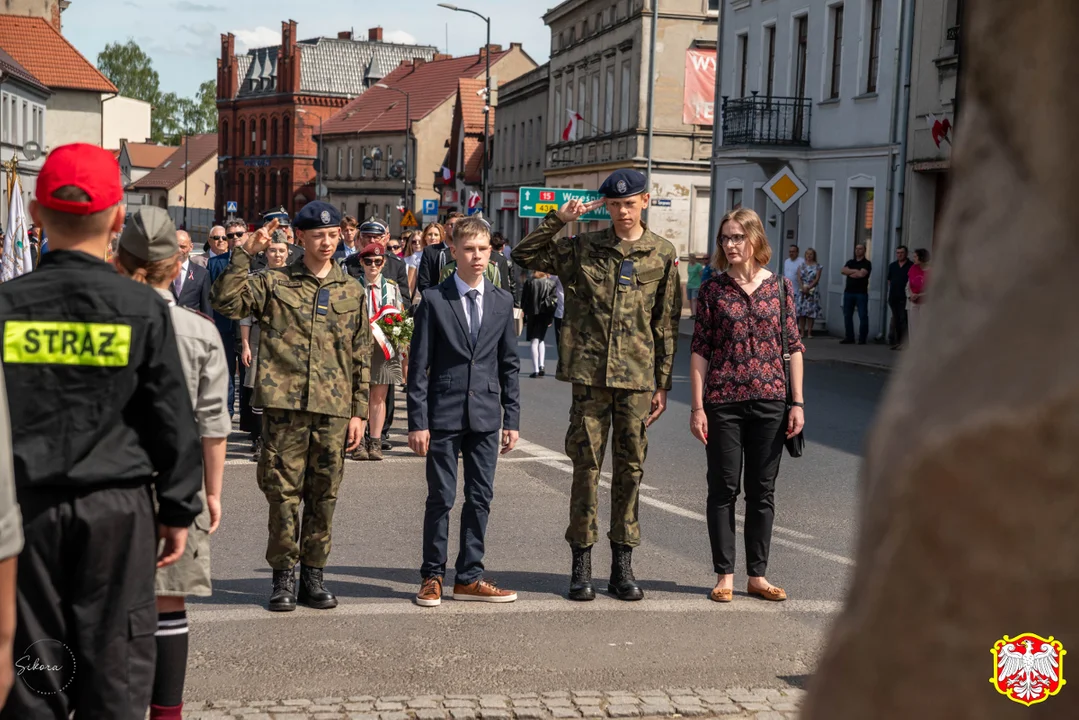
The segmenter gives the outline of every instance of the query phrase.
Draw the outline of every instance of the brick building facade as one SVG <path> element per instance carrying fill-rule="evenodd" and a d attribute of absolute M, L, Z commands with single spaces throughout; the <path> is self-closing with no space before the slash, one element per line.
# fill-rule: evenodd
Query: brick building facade
<path fill-rule="evenodd" d="M 230 33 L 221 36 L 221 57 L 218 62 L 219 154 L 215 210 L 221 218 L 226 217 L 226 202 L 236 201 L 239 215 L 251 222 L 266 209 L 283 205 L 291 215 L 318 196 L 315 162 L 320 124 L 399 66 L 402 60 L 417 58 L 430 60 L 437 50 L 433 47 L 382 42 L 382 28 L 370 29 L 367 40 L 354 40 L 349 31 L 332 38 L 297 39 L 296 21 L 283 22 L 281 46 L 252 49 L 241 55 L 235 55 L 235 37 Z"/>

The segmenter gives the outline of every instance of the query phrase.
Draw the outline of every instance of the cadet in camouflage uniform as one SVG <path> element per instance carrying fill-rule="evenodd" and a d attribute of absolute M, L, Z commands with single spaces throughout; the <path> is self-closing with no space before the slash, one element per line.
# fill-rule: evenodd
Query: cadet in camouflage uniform
<path fill-rule="evenodd" d="M 605 198 L 587 204 L 574 199 L 549 214 L 512 252 L 513 261 L 522 267 L 559 276 L 566 290 L 557 378 L 574 384 L 565 450 L 574 463 L 569 526 L 565 534 L 573 553 L 570 600 L 593 600 L 595 595 L 591 579 L 591 546 L 598 540 L 597 489 L 608 436 L 613 424 L 611 518 L 609 537 L 613 555 L 609 591 L 622 600 L 639 600 L 644 596 L 632 573 L 632 549 L 639 545 L 638 494 L 647 448 L 646 429 L 665 410 L 677 340 L 682 301 L 676 251 L 671 243 L 648 230 L 639 218 L 649 202 L 644 174 L 631 170 L 618 170 L 599 188 Z M 613 224 L 606 230 L 555 239 L 564 226 L 606 202 Z"/>
<path fill-rule="evenodd" d="M 217 312 L 237 320 L 252 315 L 262 328 L 253 404 L 263 408 L 263 449 L 258 466 L 258 482 L 269 503 L 269 536 L 266 558 L 273 571 L 273 587 L 269 607 L 275 611 L 294 610 L 297 601 L 315 608 L 333 608 L 338 600 L 323 586 L 323 572 L 331 547 L 332 520 L 346 453 L 356 449 L 362 438 L 368 409 L 369 367 L 372 340 L 362 287 L 331 260 L 341 233 L 339 211 L 325 202 L 306 204 L 293 222 L 305 251 L 302 262 L 249 275 L 252 258 L 267 247 L 277 225 L 275 220 L 254 234 L 233 252 L 229 267 L 212 288 L 211 301 Z M 301 561 L 301 585 L 296 597 L 293 567 Z M 302 527 L 299 505 L 303 501 Z"/>

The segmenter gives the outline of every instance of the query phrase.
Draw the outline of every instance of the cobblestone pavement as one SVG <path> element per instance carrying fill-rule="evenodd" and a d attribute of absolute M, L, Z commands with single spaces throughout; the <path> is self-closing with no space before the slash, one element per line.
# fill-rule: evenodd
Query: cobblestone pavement
<path fill-rule="evenodd" d="M 496 695 L 439 695 L 375 697 L 371 696 L 329 697 L 313 699 L 283 699 L 245 702 L 224 700 L 184 705 L 184 717 L 190 720 L 558 720 L 600 718 L 718 717 L 763 720 L 787 720 L 795 718 L 804 691 L 800 689 L 731 688 L 726 690 L 671 688 L 639 692 L 619 691 L 575 691 Z"/>

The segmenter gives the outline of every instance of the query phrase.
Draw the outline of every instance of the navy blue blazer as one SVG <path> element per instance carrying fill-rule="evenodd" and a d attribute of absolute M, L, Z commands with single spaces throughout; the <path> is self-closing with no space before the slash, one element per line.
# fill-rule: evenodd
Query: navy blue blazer
<path fill-rule="evenodd" d="M 410 351 L 407 402 L 409 431 L 422 430 L 491 432 L 501 429 L 518 430 L 520 413 L 517 342 L 513 317 L 513 298 L 509 293 L 496 287 L 485 279 L 482 319 L 476 346 L 472 347 L 462 299 L 456 287 L 455 276 L 450 275 L 445 281 L 426 290 L 416 315 Z"/>
<path fill-rule="evenodd" d="M 210 303 L 209 296 L 211 283 L 207 269 L 190 261 L 179 296 L 176 300 L 178 305 L 196 310 L 210 318 L 213 311 Z"/>

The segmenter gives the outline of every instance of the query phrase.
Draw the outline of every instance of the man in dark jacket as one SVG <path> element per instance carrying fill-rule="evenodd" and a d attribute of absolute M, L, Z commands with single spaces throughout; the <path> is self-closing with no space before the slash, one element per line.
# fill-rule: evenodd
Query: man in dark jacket
<path fill-rule="evenodd" d="M 384 252 L 383 276 L 396 283 L 401 290 L 402 301 L 406 312 L 411 312 L 412 304 L 407 290 L 409 286 L 406 265 L 403 260 L 392 253 Z M 376 243 L 385 249 L 390 237 L 388 225 L 378 218 L 373 217 L 360 226 L 357 246 L 364 247 L 370 243 Z M 382 450 L 389 450 L 392 446 L 388 439 L 389 431 L 394 419 L 395 393 L 395 386 L 391 384 L 388 388 L 386 403 L 386 416 L 381 438 Z M 346 272 L 354 278 L 362 278 L 364 274 L 360 253 L 348 257 L 342 264 Z"/>
<path fill-rule="evenodd" d="M 499 269 L 501 281 L 501 287 L 512 295 L 514 300 L 514 308 L 520 308 L 522 300 L 522 290 L 521 285 L 518 281 L 518 269 L 504 253 L 505 243 L 505 237 L 499 232 L 494 232 L 491 237 L 492 250 L 491 260 Z"/>
<path fill-rule="evenodd" d="M 3 327 L 5 384 L 8 390 L 17 499 L 22 511 L 25 544 L 18 563 L 16 657 L 26 656 L 25 664 L 51 670 L 24 673 L 0 714 L 3 719 L 80 717 L 142 720 L 147 710 L 153 685 L 157 615 L 154 591 L 155 567 L 174 563 L 184 552 L 188 528 L 201 511 L 202 463 L 201 446 L 167 305 L 152 288 L 122 277 L 103 258 L 112 237 L 125 224 L 119 166 L 110 151 L 77 143 L 52 150 L 38 176 L 31 216 L 46 229 L 51 246 L 37 270 L 0 285 L 0 323 Z"/>
<path fill-rule="evenodd" d="M 454 225 L 464 216 L 457 212 L 451 212 L 444 225 L 449 236 L 443 241 L 424 248 L 421 258 L 417 278 L 417 292 L 422 295 L 423 291 L 440 283 L 442 271 L 445 265 L 453 261 L 452 253 L 449 247 L 449 243 L 452 239 Z"/>
<path fill-rule="evenodd" d="M 237 333 L 234 321 L 214 310 L 212 317 L 221 335 L 229 372 L 228 406 L 230 418 L 235 414 L 235 380 L 237 365 Z M 235 218 L 226 222 L 228 251 L 214 256 L 208 261 L 207 266 L 211 288 L 214 282 L 225 272 L 229 265 L 233 249 L 247 237 L 247 224 L 243 219 Z"/>

